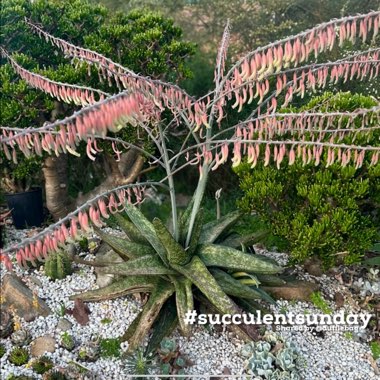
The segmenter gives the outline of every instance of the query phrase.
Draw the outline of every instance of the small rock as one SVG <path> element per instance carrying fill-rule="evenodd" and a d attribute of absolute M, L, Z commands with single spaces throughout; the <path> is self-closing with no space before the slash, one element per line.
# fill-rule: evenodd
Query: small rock
<path fill-rule="evenodd" d="M 322 268 L 322 262 L 316 257 L 314 256 L 310 258 L 306 260 L 305 259 L 304 266 L 305 270 L 312 276 L 321 277 L 324 272 Z"/>
<path fill-rule="evenodd" d="M 55 352 L 56 346 L 55 348 L 56 343 L 55 339 L 50 335 L 46 335 L 38 338 L 33 341 L 30 346 L 31 346 L 31 354 L 33 357 L 37 357 L 41 356 L 47 352 L 51 353 Z"/>
<path fill-rule="evenodd" d="M 62 331 L 67 331 L 71 329 L 73 324 L 67 319 L 65 318 L 61 318 L 58 323 L 56 328 Z"/>
<path fill-rule="evenodd" d="M 344 304 L 344 299 L 345 301 L 343 294 L 338 292 L 336 294 L 335 292 L 334 299 L 335 303 L 337 308 L 341 308 Z"/>
<path fill-rule="evenodd" d="M 273 287 L 265 286 L 261 288 L 277 299 L 281 298 L 287 300 L 298 300 L 307 301 L 310 299 L 310 295 L 314 292 L 319 288 L 318 284 L 313 283 L 305 281 L 293 281 L 286 284 L 277 287 Z"/>
<path fill-rule="evenodd" d="M 30 321 L 41 315 L 47 317 L 51 312 L 51 311 L 45 302 L 37 296 L 33 295 L 32 291 L 27 287 L 21 279 L 14 274 L 6 274 L 3 279 L 1 289 L 1 293 L 3 301 L 2 307 L 8 309 L 12 307 L 17 315 L 25 319 L 26 321 Z"/>

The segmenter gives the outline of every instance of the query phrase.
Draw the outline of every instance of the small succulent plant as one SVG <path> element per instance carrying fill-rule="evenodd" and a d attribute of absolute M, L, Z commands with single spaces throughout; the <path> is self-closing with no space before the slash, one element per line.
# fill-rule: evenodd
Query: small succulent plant
<path fill-rule="evenodd" d="M 293 344 L 288 342 L 284 342 L 282 338 L 273 332 L 267 331 L 264 336 L 262 341 L 247 343 L 242 349 L 241 353 L 246 359 L 246 371 L 251 375 L 258 379 L 279 380 L 298 380 L 299 376 L 296 370 L 296 361 L 298 357 L 297 351 Z"/>
<path fill-rule="evenodd" d="M 13 364 L 17 366 L 19 366 L 23 365 L 27 363 L 29 359 L 29 354 L 27 350 L 27 349 L 19 347 L 14 347 L 9 356 L 9 361 Z"/>
<path fill-rule="evenodd" d="M 46 372 L 43 376 L 43 380 L 68 380 L 64 373 L 62 371 L 54 369 L 49 370 L 51 371 Z"/>
<path fill-rule="evenodd" d="M 0 344 L 0 358 L 3 357 L 6 352 L 6 349 L 4 345 L 2 344 Z"/>
<path fill-rule="evenodd" d="M 32 366 L 33 370 L 38 374 L 43 374 L 53 368 L 53 363 L 51 359 L 46 356 L 43 356 L 33 361 Z"/>
<path fill-rule="evenodd" d="M 99 358 L 100 354 L 100 346 L 98 340 L 92 340 L 94 341 L 90 341 L 79 348 L 78 355 L 78 359 L 84 361 L 93 362 L 97 360 Z"/>
<path fill-rule="evenodd" d="M 62 251 L 58 251 L 53 253 L 47 257 L 44 265 L 45 273 L 48 277 L 54 280 L 59 279 L 63 279 L 68 275 L 72 273 L 72 263 L 70 258 L 68 254 Z"/>
<path fill-rule="evenodd" d="M 160 349 L 159 347 L 158 353 L 162 361 L 167 362 L 178 356 L 178 349 L 176 341 L 173 339 L 168 338 L 164 338 L 161 342 L 160 345 Z"/>
<path fill-rule="evenodd" d="M 153 361 L 153 355 L 146 355 L 142 348 L 138 348 L 133 354 L 128 355 L 125 362 L 125 366 L 129 374 L 140 376 L 149 374 L 149 371 L 154 368 Z"/>
<path fill-rule="evenodd" d="M 72 351 L 75 347 L 75 343 L 74 338 L 67 332 L 63 332 L 60 339 L 60 345 L 64 348 L 69 351 Z"/>
<path fill-rule="evenodd" d="M 11 336 L 11 340 L 14 345 L 19 346 L 24 346 L 30 343 L 31 339 L 31 338 L 30 334 L 28 330 L 22 328 L 18 330 L 13 332 Z"/>
<path fill-rule="evenodd" d="M 180 375 L 184 374 L 184 368 L 190 365 L 191 363 L 185 356 L 181 354 L 179 347 L 175 340 L 170 338 L 164 338 L 161 342 L 158 351 L 159 360 L 160 364 L 160 373 L 166 375 L 174 375 L 172 374 Z"/>
<path fill-rule="evenodd" d="M 284 371 L 293 370 L 296 366 L 294 360 L 294 352 L 292 349 L 288 348 L 284 348 L 279 351 L 276 356 L 276 364 Z"/>

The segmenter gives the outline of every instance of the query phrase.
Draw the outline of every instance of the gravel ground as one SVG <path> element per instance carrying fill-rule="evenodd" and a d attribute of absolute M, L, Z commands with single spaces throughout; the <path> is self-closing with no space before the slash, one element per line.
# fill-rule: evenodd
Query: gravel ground
<path fill-rule="evenodd" d="M 279 333 L 288 341 L 293 342 L 301 354 L 299 369 L 301 379 L 308 380 L 322 379 L 361 380 L 380 378 L 371 366 L 369 345 L 365 342 L 352 339 L 342 332 L 325 332 L 323 337 L 316 336 L 309 332 L 285 331 Z M 63 280 L 52 282 L 43 274 L 43 269 L 23 272 L 17 267 L 15 272 L 22 276 L 27 285 L 39 295 L 52 310 L 52 314 L 45 318 L 41 317 L 29 323 L 23 321 L 22 325 L 29 330 L 33 339 L 48 333 L 53 335 L 57 341 L 56 352 L 48 354 L 57 366 L 66 366 L 71 362 L 77 360 L 77 355 L 58 346 L 61 333 L 57 326 L 62 317 L 60 313 L 61 307 L 72 308 L 74 304 L 67 297 L 84 290 L 96 288 L 96 277 L 92 268 L 78 264 L 75 272 Z M 202 375 L 216 375 L 225 373 L 225 369 L 229 368 L 232 374 L 244 374 L 244 359 L 240 354 L 242 343 L 228 331 L 219 329 L 210 331 L 198 326 L 193 329 L 190 339 L 182 337 L 176 332 L 174 333 L 182 353 L 188 356 L 194 365 L 187 368 L 186 373 Z M 125 297 L 119 299 L 88 304 L 91 313 L 88 325 L 82 326 L 70 315 L 63 316 L 73 324 L 70 331 L 79 346 L 96 337 L 113 338 L 121 336 L 140 310 L 142 305 L 134 297 Z M 99 379 L 126 379 L 126 370 L 122 359 L 100 359 L 93 363 L 85 363 L 85 366 L 97 374 Z M 0 342 L 6 346 L 7 352 L 0 360 L 2 378 L 6 379 L 11 374 L 17 375 L 22 374 L 42 378 L 26 366 L 16 367 L 8 362 L 7 357 L 12 345 L 9 339 L 2 339 Z M 279 301 L 274 310 L 298 313 L 322 313 L 310 303 Z M 309 280 L 319 282 L 326 292 L 345 291 L 344 287 L 337 279 L 325 275 L 320 278 L 305 275 Z M 8 244 L 21 240 L 28 231 L 19 231 L 9 228 L 8 235 Z M 277 259 L 284 265 L 287 260 L 287 254 L 259 250 L 260 252 Z M 358 310 L 353 303 L 344 306 L 347 312 Z M 90 260 L 95 257 L 87 254 L 86 259 Z M 122 350 L 126 350 L 128 344 L 122 344 Z M 331 301 L 330 306 L 335 310 L 335 304 Z M 2 267 L 1 276 L 6 272 Z"/>

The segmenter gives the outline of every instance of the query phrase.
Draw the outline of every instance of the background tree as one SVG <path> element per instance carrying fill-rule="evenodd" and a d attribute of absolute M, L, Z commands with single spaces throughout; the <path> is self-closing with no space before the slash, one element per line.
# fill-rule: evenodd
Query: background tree
<path fill-rule="evenodd" d="M 48 31 L 54 30 L 57 36 L 103 53 L 136 71 L 152 77 L 175 81 L 188 77 L 190 72 L 185 63 L 188 57 L 194 53 L 194 45 L 182 41 L 182 32 L 172 21 L 154 13 L 137 11 L 126 14 L 115 12 L 111 13 L 103 6 L 90 4 L 85 0 L 71 0 L 63 2 L 46 0 L 31 1 L 25 0 L 7 0 L 2 3 L 1 16 L 1 37 L 5 48 L 13 53 L 13 65 L 19 63 L 24 67 L 48 77 L 55 82 L 75 83 L 85 87 L 98 86 L 100 91 L 94 93 L 97 99 L 107 93 L 116 93 L 118 89 L 116 83 L 100 83 L 96 76 L 88 76 L 86 67 L 82 66 L 73 67 L 54 47 L 42 42 L 30 29 L 24 21 L 25 17 L 42 26 Z M 86 158 L 74 161 L 67 156 L 22 159 L 17 165 L 9 165 L 2 154 L 1 170 L 3 178 L 3 186 L 14 191 L 30 186 L 25 182 L 34 179 L 35 183 L 39 183 L 39 170 L 43 162 L 47 207 L 55 219 L 62 217 L 77 204 L 84 201 L 98 192 L 123 182 L 133 181 L 141 170 L 145 158 L 132 150 L 121 156 L 117 164 L 113 158 L 114 152 L 109 144 L 100 147 L 106 151 L 102 156 L 102 161 L 94 164 Z M 73 112 L 80 104 L 64 104 L 61 98 L 56 101 L 38 91 L 30 90 L 4 60 L 1 69 L 1 98 L 2 110 L 0 122 L 3 126 L 23 128 L 60 118 Z M 121 132 L 133 142 L 144 145 L 146 141 L 142 132 L 139 136 L 134 129 L 127 128 Z M 78 150 L 83 156 L 85 145 Z M 82 192 L 87 194 L 78 196 Z"/>

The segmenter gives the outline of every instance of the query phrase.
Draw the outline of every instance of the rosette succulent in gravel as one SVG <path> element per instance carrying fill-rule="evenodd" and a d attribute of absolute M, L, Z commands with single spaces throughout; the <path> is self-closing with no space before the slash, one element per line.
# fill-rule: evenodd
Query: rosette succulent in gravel
<path fill-rule="evenodd" d="M 240 312 L 238 305 L 244 305 L 246 310 L 251 311 L 259 307 L 254 301 L 258 299 L 273 302 L 272 298 L 255 284 L 250 286 L 233 277 L 233 273 L 237 271 L 255 275 L 260 274 L 273 275 L 282 271 L 275 261 L 260 255 L 245 253 L 236 249 L 258 238 L 259 234 L 244 236 L 228 233 L 229 228 L 242 216 L 239 212 L 233 212 L 216 221 L 203 225 L 202 210 L 198 213 L 190 242 L 186 247 L 185 243 L 192 206 L 191 202 L 180 221 L 180 236 L 178 243 L 160 219 L 155 218 L 152 223 L 134 206 L 126 204 L 125 209 L 129 219 L 119 215 L 114 215 L 127 237 L 118 237 L 107 234 L 96 228 L 98 235 L 125 261 L 121 263 L 110 263 L 101 269 L 103 273 L 120 275 L 120 279 L 103 288 L 90 291 L 74 296 L 85 301 L 94 301 L 117 297 L 139 292 L 149 292 L 150 296 L 143 309 L 124 335 L 124 339 L 129 341 L 129 351 L 135 350 L 154 323 L 156 327 L 147 350 L 152 352 L 159 343 L 178 323 L 181 331 L 185 336 L 189 334 L 189 325 L 184 322 L 187 311 L 194 309 L 194 296 L 210 308 L 220 313 L 233 314 Z M 250 338 L 242 328 L 238 332 L 241 337 Z"/>
<path fill-rule="evenodd" d="M 255 379 L 263 379 L 276 380 L 280 379 L 287 380 L 300 380 L 296 365 L 299 355 L 295 347 L 290 343 L 285 341 L 275 333 L 267 332 L 264 336 L 265 340 L 246 344 L 242 349 L 241 354 L 247 358 L 245 365 L 247 373 L 255 376 Z"/>

